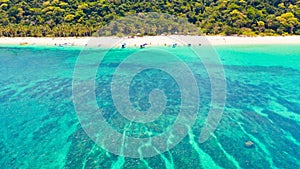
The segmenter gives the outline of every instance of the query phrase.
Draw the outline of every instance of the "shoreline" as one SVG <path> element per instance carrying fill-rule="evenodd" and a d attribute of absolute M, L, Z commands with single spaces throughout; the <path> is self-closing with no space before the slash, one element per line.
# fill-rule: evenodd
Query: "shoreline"
<path fill-rule="evenodd" d="M 141 37 L 128 38 L 108 37 L 104 37 L 105 40 L 95 41 L 100 44 L 93 44 L 93 47 L 98 47 L 107 46 L 105 43 L 115 44 L 115 46 L 121 46 L 122 43 L 126 43 L 126 47 L 138 47 L 143 44 L 147 44 L 149 46 L 171 46 L 175 44 L 179 46 L 186 46 L 188 42 L 188 44 L 196 45 L 205 44 L 216 46 L 239 45 L 272 45 L 279 44 L 285 45 L 300 44 L 300 36 L 279 36 L 249 37 L 227 36 L 203 36 L 197 38 L 197 42 L 192 38 L 188 36 L 182 36 L 178 39 L 179 36 L 145 36 Z M 0 37 L 0 45 L 29 46 L 47 46 L 52 47 L 59 46 L 82 47 L 89 45 L 92 43 L 88 43 L 94 38 L 90 37 L 60 37 L 56 38 L 42 37 L 16 37 L 12 38 L 8 37 Z"/>

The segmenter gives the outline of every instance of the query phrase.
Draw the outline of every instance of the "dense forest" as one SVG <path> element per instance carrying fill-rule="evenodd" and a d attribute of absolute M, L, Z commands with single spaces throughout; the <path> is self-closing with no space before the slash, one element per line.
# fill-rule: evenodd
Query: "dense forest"
<path fill-rule="evenodd" d="M 105 0 L 51 0 L 47 1 L 39 0 L 0 0 L 0 36 L 14 37 L 21 36 L 43 37 L 88 36 L 94 35 L 101 27 L 114 20 L 126 16 L 142 12 L 159 12 L 174 15 L 180 18 L 187 18 L 190 23 L 196 25 L 199 30 L 203 33 L 213 35 L 219 34 L 224 35 L 235 35 L 254 36 L 259 35 L 263 36 L 270 35 L 281 35 L 296 34 L 300 35 L 300 0 L 188 0 Z M 155 35 L 160 33 L 157 29 L 152 28 L 147 31 L 136 30 L 134 26 L 127 28 L 132 34 Z M 179 33 L 184 33 L 184 28 L 178 28 Z M 122 36 L 122 32 L 118 33 Z"/>

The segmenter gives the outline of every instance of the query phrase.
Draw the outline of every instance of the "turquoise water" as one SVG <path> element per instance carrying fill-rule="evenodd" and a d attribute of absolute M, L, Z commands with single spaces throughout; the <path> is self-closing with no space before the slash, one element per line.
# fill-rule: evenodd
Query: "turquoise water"
<path fill-rule="evenodd" d="M 90 140 L 81 127 L 72 103 L 72 80 L 75 62 L 80 52 L 80 48 L 18 47 L 0 47 L 0 160 L 1 168 L 120 168 L 128 169 L 145 168 L 159 169 L 164 168 L 260 168 L 288 168 L 293 169 L 300 168 L 300 45 L 261 45 L 257 46 L 220 46 L 216 49 L 224 66 L 227 83 L 227 100 L 225 109 L 222 119 L 212 137 L 202 144 L 197 141 L 207 113 L 210 100 L 210 83 L 202 64 L 197 64 L 197 58 L 188 55 L 185 48 L 167 49 L 169 52 L 178 54 L 187 64 L 195 74 L 201 92 L 201 99 L 200 110 L 196 122 L 187 135 L 179 144 L 169 151 L 151 158 L 135 159 L 120 157 L 106 151 Z M 168 97 L 166 114 L 155 122 L 148 124 L 143 128 L 138 124 L 128 127 L 127 122 L 117 112 L 112 103 L 109 91 L 109 87 L 112 75 L 120 62 L 126 57 L 122 50 L 113 50 L 104 60 L 99 67 L 96 78 L 96 84 L 97 104 L 107 113 L 103 115 L 111 125 L 119 132 L 129 131 L 128 135 L 138 137 L 149 137 L 163 132 L 173 123 L 178 113 L 180 91 L 174 80 L 165 73 L 155 70 L 142 72 L 136 76 L 132 83 L 130 92 L 133 105 L 142 110 L 149 108 L 147 96 L 150 88 L 158 87 L 164 89 Z M 255 143 L 253 148 L 245 148 L 244 143 L 250 140 Z M 126 54 L 135 53 L 137 49 L 127 49 Z M 145 91 L 142 86 L 148 86 Z"/>

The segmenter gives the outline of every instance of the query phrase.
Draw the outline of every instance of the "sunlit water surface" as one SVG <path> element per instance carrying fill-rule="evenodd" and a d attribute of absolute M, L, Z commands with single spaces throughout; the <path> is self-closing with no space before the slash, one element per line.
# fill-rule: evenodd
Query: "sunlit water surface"
<path fill-rule="evenodd" d="M 198 139 L 209 108 L 210 98 L 210 84 L 206 71 L 196 58 L 188 55 L 186 48 L 164 49 L 182 58 L 192 70 L 199 85 L 201 100 L 197 121 L 184 139 L 175 147 L 169 151 L 151 158 L 139 159 L 124 158 L 110 153 L 95 144 L 82 129 L 75 112 L 72 100 L 72 79 L 74 68 L 80 49 L 72 48 L 26 47 L 0 47 L 0 162 L 1 168 L 120 168 L 128 169 L 147 168 L 157 169 L 168 168 L 229 168 L 280 168 L 293 169 L 300 168 L 300 45 L 262 45 L 260 46 L 220 46 L 216 49 L 224 66 L 227 83 L 227 98 L 225 110 L 222 119 L 213 135 L 206 142 L 199 144 Z M 176 118 L 180 104 L 180 91 L 176 82 L 169 75 L 157 70 L 150 70 L 142 72 L 134 78 L 130 87 L 131 102 L 140 110 L 145 110 L 149 107 L 148 98 L 149 90 L 153 88 L 162 88 L 168 97 L 166 110 L 160 119 L 143 127 L 140 123 L 128 128 L 128 122 L 118 114 L 112 102 L 109 89 L 112 76 L 117 66 L 126 56 L 121 49 L 115 49 L 105 58 L 99 67 L 96 78 L 96 86 L 97 102 L 100 108 L 105 112 L 104 116 L 114 129 L 121 133 L 126 130 L 128 135 L 138 137 L 149 137 L 163 132 L 170 127 Z M 255 143 L 253 148 L 245 148 L 245 142 L 250 140 Z M 141 49 L 126 49 L 128 55 Z"/>

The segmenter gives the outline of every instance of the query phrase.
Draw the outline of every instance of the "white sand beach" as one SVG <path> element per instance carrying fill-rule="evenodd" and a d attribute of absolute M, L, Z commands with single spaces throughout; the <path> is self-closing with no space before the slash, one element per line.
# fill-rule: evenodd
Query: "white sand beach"
<path fill-rule="evenodd" d="M 300 36 L 276 36 L 254 37 L 249 37 L 227 36 L 205 36 L 205 38 L 201 37 L 204 41 L 208 40 L 211 45 L 242 45 L 275 44 L 300 44 Z M 31 37 L 15 37 L 17 38 L 0 37 L 0 45 L 21 45 L 25 46 L 26 45 L 33 46 L 31 45 L 46 46 L 84 46 L 90 42 L 91 37 L 82 37 L 78 38 L 74 37 L 58 38 L 49 38 L 45 37 L 41 38 Z M 129 47 L 139 46 L 146 43 L 147 45 L 154 46 L 169 46 L 175 43 L 179 45 L 183 45 L 182 41 L 173 38 L 169 36 L 143 36 L 145 37 L 125 38 L 109 37 L 114 39 L 118 42 L 117 46 L 122 43 L 126 43 L 126 46 Z M 188 37 L 185 38 L 185 44 L 190 43 Z M 101 46 L 101 44 L 98 45 Z"/>
<path fill-rule="evenodd" d="M 206 37 L 210 42 L 213 45 L 246 45 L 265 44 L 300 44 L 300 36 L 268 36 L 260 37 L 262 36 L 254 37 L 247 37 L 227 36 L 206 36 Z"/>

